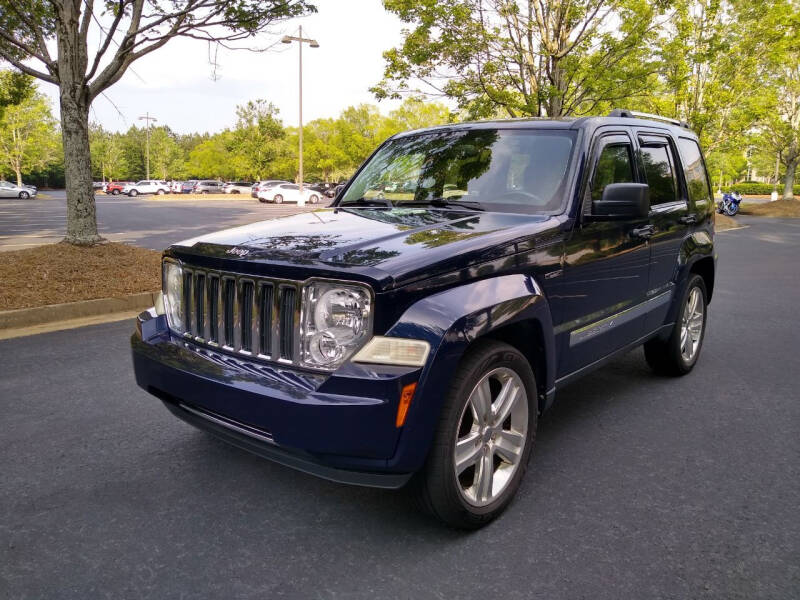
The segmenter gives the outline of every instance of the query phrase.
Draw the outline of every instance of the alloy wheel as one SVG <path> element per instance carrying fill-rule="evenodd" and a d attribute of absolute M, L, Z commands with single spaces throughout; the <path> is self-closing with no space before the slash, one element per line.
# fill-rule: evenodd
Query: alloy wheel
<path fill-rule="evenodd" d="M 455 443 L 454 466 L 457 487 L 463 499 L 472 506 L 485 506 L 496 500 L 506 488 L 520 465 L 527 441 L 528 427 L 528 399 L 525 386 L 515 371 L 505 367 L 500 367 L 489 372 L 482 377 L 472 391 L 461 414 Z"/>
<path fill-rule="evenodd" d="M 685 305 L 682 317 L 681 328 L 680 348 L 682 359 L 688 363 L 693 360 L 698 350 L 702 337 L 704 321 L 704 314 L 705 310 L 702 292 L 699 287 L 694 287 L 690 292 Z"/>

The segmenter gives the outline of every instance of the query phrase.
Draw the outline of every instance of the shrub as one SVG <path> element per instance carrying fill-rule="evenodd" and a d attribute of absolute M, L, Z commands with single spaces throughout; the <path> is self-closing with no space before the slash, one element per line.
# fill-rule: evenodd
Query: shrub
<path fill-rule="evenodd" d="M 770 195 L 774 188 L 773 184 L 754 182 L 742 182 L 730 186 L 729 191 L 735 191 L 744 195 Z M 794 195 L 800 195 L 800 185 L 794 185 Z M 783 184 L 779 182 L 778 189 L 779 194 L 782 194 L 783 188 Z"/>

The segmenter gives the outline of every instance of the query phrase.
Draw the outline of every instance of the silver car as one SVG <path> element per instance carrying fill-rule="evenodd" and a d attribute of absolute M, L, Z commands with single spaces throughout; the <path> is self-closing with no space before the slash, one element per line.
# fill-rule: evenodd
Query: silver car
<path fill-rule="evenodd" d="M 241 194 L 250 193 L 253 185 L 252 183 L 244 182 L 238 181 L 240 182 L 229 182 L 224 185 L 222 189 L 223 193 L 228 194 Z"/>
<path fill-rule="evenodd" d="M 13 198 L 28 199 L 36 196 L 37 192 L 36 188 L 23 185 L 22 187 L 3 180 L 0 180 L 0 198 Z"/>
<path fill-rule="evenodd" d="M 223 185 L 221 181 L 209 180 L 201 180 L 197 182 L 194 188 L 194 194 L 222 193 Z"/>

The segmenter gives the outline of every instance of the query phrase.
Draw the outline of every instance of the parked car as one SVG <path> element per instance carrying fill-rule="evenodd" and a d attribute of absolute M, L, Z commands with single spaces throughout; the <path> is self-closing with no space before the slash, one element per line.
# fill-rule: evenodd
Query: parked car
<path fill-rule="evenodd" d="M 302 193 L 298 184 L 288 183 L 285 183 L 261 189 L 258 193 L 259 200 L 263 202 L 270 202 L 278 204 L 285 202 L 300 202 L 301 198 L 305 203 L 314 204 L 319 203 L 321 194 L 319 192 L 309 188 L 304 188 Z"/>
<path fill-rule="evenodd" d="M 183 182 L 181 186 L 181 193 L 194 193 L 195 187 L 199 180 L 189 180 Z"/>
<path fill-rule="evenodd" d="M 222 189 L 223 193 L 230 194 L 235 194 L 250 193 L 252 188 L 254 184 L 247 182 L 229 182 L 224 185 Z"/>
<path fill-rule="evenodd" d="M 165 181 L 159 180 L 142 180 L 138 182 L 124 186 L 122 193 L 134 197 L 140 194 L 153 194 L 162 195 L 169 192 L 170 190 L 169 184 Z"/>
<path fill-rule="evenodd" d="M 131 186 L 135 183 L 128 181 L 118 181 L 116 182 L 110 182 L 106 185 L 105 194 L 118 195 L 123 192 L 123 189 L 127 186 Z"/>
<path fill-rule="evenodd" d="M 0 197 L 7 198 L 12 198 L 27 199 L 35 197 L 37 194 L 37 188 L 34 186 L 29 186 L 25 185 L 19 186 L 4 180 L 0 180 Z"/>
<path fill-rule="evenodd" d="M 259 191 L 266 189 L 266 188 L 285 183 L 291 183 L 284 180 L 264 180 L 255 183 L 251 189 L 251 197 L 258 198 Z"/>
<path fill-rule="evenodd" d="M 213 180 L 199 180 L 194 187 L 193 193 L 199 194 L 218 193 L 222 193 L 223 184 L 221 181 Z"/>
<path fill-rule="evenodd" d="M 169 185 L 170 189 L 170 193 L 177 194 L 183 193 L 182 192 L 183 182 L 179 181 L 173 181 L 175 180 L 171 181 Z"/>
<path fill-rule="evenodd" d="M 92 186 L 94 190 L 103 190 L 106 184 L 104 182 L 100 181 L 93 181 Z"/>
<path fill-rule="evenodd" d="M 163 291 L 155 307 L 140 314 L 131 342 L 137 384 L 161 400 L 179 418 L 259 455 L 330 480 L 390 489 L 410 483 L 425 508 L 449 525 L 469 529 L 485 525 L 507 508 L 519 487 L 534 446 L 538 415 L 552 406 L 558 390 L 641 344 L 647 364 L 663 375 L 685 375 L 698 365 L 715 278 L 714 198 L 698 139 L 685 123 L 615 109 L 608 117 L 455 124 L 393 136 L 375 152 L 329 209 L 248 225 L 174 244 L 163 255 Z M 375 199 L 382 181 L 406 177 L 410 163 L 421 165 L 410 200 Z M 631 434 L 645 440 L 650 424 Z M 686 382 L 672 394 L 684 394 L 693 384 Z"/>
<path fill-rule="evenodd" d="M 335 195 L 335 189 L 338 184 L 333 182 L 323 182 L 319 183 L 315 183 L 308 186 L 310 188 L 329 198 L 333 198 Z"/>

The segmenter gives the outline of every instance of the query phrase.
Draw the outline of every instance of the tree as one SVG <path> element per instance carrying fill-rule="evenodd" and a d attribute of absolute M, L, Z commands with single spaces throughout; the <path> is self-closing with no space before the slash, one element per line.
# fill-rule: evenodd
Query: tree
<path fill-rule="evenodd" d="M 0 123 L 0 161 L 15 173 L 17 184 L 22 186 L 22 173 L 43 168 L 53 161 L 58 150 L 58 142 L 56 130 L 57 123 L 51 113 L 47 99 L 39 93 L 35 93 L 18 104 L 7 105 Z"/>
<path fill-rule="evenodd" d="M 105 181 L 107 179 L 118 180 L 122 177 L 124 168 L 122 143 L 118 135 L 105 131 L 99 124 L 91 124 L 89 133 L 93 175 Z"/>
<path fill-rule="evenodd" d="M 11 70 L 0 70 L 0 118 L 2 118 L 5 108 L 10 105 L 18 104 L 33 95 L 35 88 L 34 79 L 22 73 Z"/>
<path fill-rule="evenodd" d="M 176 37 L 186 37 L 218 42 L 227 46 L 252 37 L 277 21 L 317 10 L 305 0 L 121 0 L 99 3 L 94 0 L 0 0 L 0 60 L 9 63 L 22 72 L 59 87 L 60 110 L 67 190 L 67 241 L 76 244 L 93 244 L 103 239 L 97 234 L 96 211 L 92 182 L 89 136 L 89 110 L 94 99 L 119 80 L 136 60 L 159 49 Z"/>
<path fill-rule="evenodd" d="M 150 140 L 150 156 L 151 166 L 156 177 L 159 177 L 164 180 L 182 178 L 185 174 L 185 164 L 183 158 L 183 153 L 174 136 L 167 126 L 161 126 L 156 128 L 151 129 Z"/>
<path fill-rule="evenodd" d="M 279 111 L 272 103 L 259 99 L 237 107 L 237 123 L 233 133 L 232 148 L 237 157 L 244 177 L 259 180 L 266 176 L 271 165 L 277 157 L 277 141 L 283 138 L 285 134 L 282 123 L 277 117 Z"/>
<path fill-rule="evenodd" d="M 200 178 L 213 178 L 232 179 L 237 176 L 237 159 L 231 151 L 233 144 L 233 133 L 229 130 L 224 130 L 197 145 L 189 154 L 186 169 L 189 176 Z"/>
<path fill-rule="evenodd" d="M 414 28 L 405 31 L 402 45 L 383 53 L 386 61 L 384 79 L 372 89 L 379 99 L 424 91 L 452 98 L 472 117 L 499 115 L 556 117 L 593 111 L 599 103 L 616 101 L 645 93 L 649 74 L 654 70 L 646 50 L 661 2 L 643 2 L 635 0 L 453 0 L 445 3 L 410 0 L 384 0 L 384 6 Z M 412 79 L 425 84 L 424 90 L 410 88 Z"/>

